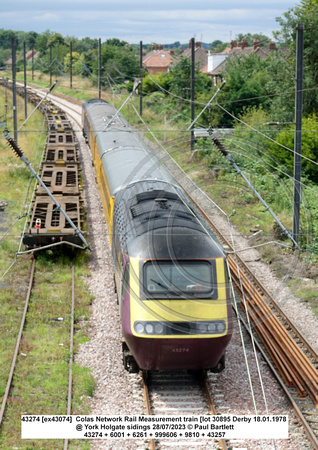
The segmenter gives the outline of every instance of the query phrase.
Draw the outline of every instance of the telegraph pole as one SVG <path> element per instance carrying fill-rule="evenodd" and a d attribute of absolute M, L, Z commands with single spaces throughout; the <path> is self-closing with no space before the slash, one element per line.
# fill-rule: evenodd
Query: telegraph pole
<path fill-rule="evenodd" d="M 49 45 L 50 49 L 50 87 L 52 84 L 52 43 Z"/>
<path fill-rule="evenodd" d="M 98 51 L 98 83 L 99 99 L 101 99 L 101 38 L 99 38 Z"/>
<path fill-rule="evenodd" d="M 297 24 L 296 29 L 296 81 L 295 104 L 295 126 L 294 149 L 294 193 L 293 216 L 293 238 L 297 243 L 299 240 L 300 218 L 301 190 L 301 175 L 302 141 L 302 118 L 303 96 L 303 58 L 304 36 L 304 24 Z"/>
<path fill-rule="evenodd" d="M 23 44 L 24 52 L 24 94 L 25 112 L 25 118 L 27 118 L 27 91 L 26 74 L 26 44 L 25 40 Z"/>
<path fill-rule="evenodd" d="M 32 82 L 34 79 L 34 44 L 32 44 Z"/>
<path fill-rule="evenodd" d="M 70 43 L 70 87 L 72 90 L 72 66 L 73 62 L 72 53 L 72 40 Z"/>
<path fill-rule="evenodd" d="M 195 40 L 193 37 L 191 40 L 191 125 L 194 121 L 195 109 L 195 102 L 194 104 L 195 96 Z M 194 126 L 192 125 L 191 130 L 191 151 L 193 151 L 194 147 Z"/>
<path fill-rule="evenodd" d="M 13 34 L 11 38 L 12 48 L 12 80 L 13 100 L 13 112 L 14 132 L 14 138 L 17 143 L 17 109 L 16 88 L 16 50 L 15 37 Z"/>
<path fill-rule="evenodd" d="M 143 71 L 142 62 L 142 41 L 140 41 L 140 83 L 139 87 L 140 103 L 140 116 L 142 116 L 142 111 L 143 107 L 142 100 L 142 69 Z"/>

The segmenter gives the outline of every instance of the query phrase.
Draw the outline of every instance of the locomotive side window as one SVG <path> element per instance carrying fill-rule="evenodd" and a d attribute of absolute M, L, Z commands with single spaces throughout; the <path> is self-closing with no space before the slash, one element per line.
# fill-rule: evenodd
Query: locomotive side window
<path fill-rule="evenodd" d="M 179 297 L 184 298 L 217 298 L 216 277 L 215 261 L 182 261 L 148 261 L 144 266 L 144 287 L 147 296 L 153 298 L 164 298 L 168 297 L 177 298 Z"/>
<path fill-rule="evenodd" d="M 124 273 L 122 287 L 122 298 L 124 298 L 126 294 L 127 289 L 129 285 L 129 272 L 130 274 L 129 267 L 129 262 L 127 262 L 124 271 Z"/>

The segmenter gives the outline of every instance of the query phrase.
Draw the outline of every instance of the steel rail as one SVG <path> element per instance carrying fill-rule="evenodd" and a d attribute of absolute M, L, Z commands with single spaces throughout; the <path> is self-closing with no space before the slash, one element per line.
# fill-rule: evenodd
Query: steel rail
<path fill-rule="evenodd" d="M 66 414 L 71 415 L 72 396 L 73 374 L 73 355 L 74 333 L 74 321 L 75 299 L 75 277 L 74 260 L 72 263 L 72 277 L 71 300 L 71 317 L 70 340 L 70 344 L 69 375 L 68 385 L 67 406 L 67 410 Z M 64 450 L 67 450 L 68 446 L 68 439 L 64 439 Z"/>
<path fill-rule="evenodd" d="M 252 320 L 253 326 L 263 343 L 270 353 L 274 349 L 279 357 L 275 359 L 280 372 L 283 365 L 289 373 L 289 384 L 297 386 L 297 392 L 304 397 L 307 390 L 316 407 L 318 407 L 318 373 L 316 369 L 285 328 L 271 310 L 261 295 L 250 282 L 245 274 L 238 268 L 236 263 L 231 256 L 228 256 L 229 265 L 231 269 L 232 277 L 235 287 L 240 294 L 245 296 L 246 304 L 243 304 Z"/>
<path fill-rule="evenodd" d="M 302 424 L 304 428 L 306 434 L 308 438 L 313 445 L 313 449 L 318 449 L 318 440 L 317 436 L 313 432 L 313 431 L 308 422 L 302 413 L 299 407 L 291 395 L 284 381 L 281 377 L 275 366 L 270 359 L 257 340 L 254 340 L 256 346 L 259 351 L 279 383 L 294 410 L 296 415 Z M 250 328 L 240 315 L 239 319 L 245 328 L 248 333 L 251 334 Z"/>
<path fill-rule="evenodd" d="M 6 406 L 7 401 L 11 386 L 12 382 L 13 375 L 15 368 L 18 352 L 21 341 L 23 331 L 26 317 L 33 284 L 34 280 L 35 264 L 35 260 L 36 259 L 32 258 L 30 273 L 28 289 L 25 301 L 24 311 L 21 320 L 20 327 L 17 339 L 14 353 L 12 361 L 9 375 L 4 395 L 2 402 L 0 413 L 0 426 L 1 426 Z"/>
<path fill-rule="evenodd" d="M 288 387 L 292 381 L 297 387 L 299 393 L 302 397 L 307 389 L 316 407 L 318 407 L 318 370 L 305 354 L 276 315 L 283 317 L 283 320 L 302 343 L 305 348 L 318 366 L 318 356 L 302 335 L 281 310 L 277 304 L 268 292 L 256 278 L 248 267 L 240 257 L 236 255 L 237 263 L 231 255 L 227 255 L 233 280 L 236 280 L 236 288 L 242 294 L 240 284 L 242 281 L 245 296 L 249 299 L 248 304 L 248 313 L 253 315 L 255 332 L 258 324 L 259 326 L 259 334 L 262 339 L 268 343 L 268 350 L 271 355 Z M 190 195 L 191 200 L 195 203 L 199 211 L 204 217 L 212 228 L 229 248 L 233 250 L 230 244 L 221 234 L 210 218 Z M 270 330 L 261 326 L 265 319 L 268 323 L 275 324 L 273 329 L 270 325 Z M 285 355 L 287 350 L 287 356 L 283 367 L 281 357 Z M 273 342 L 277 342 L 275 348 L 269 345 Z M 295 365 L 295 360 L 298 360 L 299 366 Z M 268 302 L 274 309 L 270 309 Z M 302 388 L 302 383 L 304 384 L 306 389 Z M 288 379 L 292 376 L 292 380 Z"/>
<path fill-rule="evenodd" d="M 244 272 L 249 273 L 249 276 L 253 278 L 253 283 L 255 283 L 262 292 L 262 296 L 266 298 L 265 304 L 269 303 L 276 309 L 283 320 L 307 349 L 305 350 L 310 353 L 313 359 L 318 360 L 317 354 L 316 353 L 301 334 L 271 297 L 266 290 L 254 276 L 248 267 L 238 255 L 236 255 L 239 261 L 240 267 L 244 267 Z M 303 423 L 308 435 L 312 435 L 316 446 L 318 449 L 317 439 L 313 434 L 307 422 L 304 418 L 298 406 L 292 398 L 284 384 L 285 383 L 288 387 L 290 379 L 288 368 L 281 367 L 282 372 L 280 377 L 274 367 L 270 362 L 268 358 L 266 357 L 267 362 L 276 376 L 293 406 L 296 413 Z M 267 350 L 273 359 L 274 363 L 278 364 L 280 360 L 280 355 L 278 351 L 272 347 L 269 346 L 269 350 Z M 220 235 L 220 233 L 210 219 L 199 206 L 196 201 L 192 197 L 192 200 L 200 211 L 203 216 L 204 216 L 215 231 Z M 222 235 L 222 239 L 230 249 L 232 247 Z M 266 337 L 267 341 L 271 343 L 270 338 Z M 300 387 L 299 391 L 302 395 L 302 390 Z M 265 356 L 263 350 L 262 352 L 265 359 Z M 269 312 L 274 316 L 272 311 Z M 260 319 L 256 317 L 256 321 Z M 281 377 L 282 377 L 284 381 L 283 383 Z M 254 314 L 253 310 L 251 314 Z"/>
<path fill-rule="evenodd" d="M 150 401 L 149 392 L 148 386 L 145 379 L 144 380 L 144 376 L 142 376 L 143 394 L 146 411 L 147 416 L 152 414 L 151 409 Z M 153 439 L 149 439 L 150 448 L 151 450 L 155 450 L 156 448 L 155 440 Z"/>
<path fill-rule="evenodd" d="M 286 328 L 290 328 L 290 329 L 297 337 L 302 343 L 305 347 L 307 352 L 311 355 L 312 358 L 318 362 L 318 355 L 308 342 L 302 335 L 299 331 L 286 315 L 281 309 L 280 307 L 272 297 L 268 291 L 264 286 L 254 275 L 246 263 L 242 260 L 240 256 L 236 254 L 236 258 L 240 266 L 244 268 L 244 272 L 246 273 L 248 277 L 253 280 L 253 284 L 255 284 L 262 294 L 267 301 L 268 305 L 277 311 L 277 314 L 281 317 L 282 321 L 286 323 Z M 229 243 L 226 244 L 229 245 Z"/>
<path fill-rule="evenodd" d="M 213 415 L 217 415 L 217 412 L 214 405 L 209 389 L 208 384 L 206 378 L 203 382 L 203 389 L 205 394 L 209 409 L 209 412 Z M 219 439 L 219 444 L 221 449 L 224 450 L 228 450 L 228 447 L 225 439 Z"/>

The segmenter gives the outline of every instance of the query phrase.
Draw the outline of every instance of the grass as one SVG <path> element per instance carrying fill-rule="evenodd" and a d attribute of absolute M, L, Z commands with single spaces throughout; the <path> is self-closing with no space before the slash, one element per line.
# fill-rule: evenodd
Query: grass
<path fill-rule="evenodd" d="M 61 253 L 48 252 L 38 256 L 36 263 L 36 280 L 29 306 L 27 321 L 18 355 L 17 365 L 0 435 L 0 449 L 20 448 L 45 449 L 62 448 L 61 441 L 21 441 L 20 413 L 47 414 L 66 414 L 68 377 L 70 312 L 70 259 Z M 26 196 L 29 182 L 29 174 L 25 165 L 17 159 L 7 145 L 2 132 L 0 138 L 0 200 L 4 200 L 7 205 L 0 214 L 0 395 L 2 401 L 18 333 L 26 294 L 30 260 L 28 255 L 19 256 L 15 262 L 15 254 L 19 247 L 25 219 L 17 219 L 26 209 L 31 198 L 32 186 Z M 76 313 L 74 353 L 80 343 L 87 340 L 89 309 L 92 299 L 82 278 L 89 276 L 86 254 L 81 254 L 75 261 L 76 285 Z M 18 136 L 19 145 L 32 163 L 33 168 L 37 166 L 47 135 L 43 130 L 43 115 L 36 111 L 32 119 Z M 90 398 L 94 388 L 94 381 L 88 368 L 78 366 L 74 363 L 73 378 L 73 411 L 78 414 L 85 414 L 90 412 Z M 6 95 L 5 90 L 0 86 L 0 104 L 4 105 L 8 99 L 9 112 L 12 108 L 11 93 Z M 23 101 L 18 96 L 18 124 L 22 124 L 24 110 Z M 73 441 L 71 447 L 85 449 L 89 447 L 89 443 Z M 12 120 L 7 114 L 7 125 L 12 134 Z M 29 110 L 35 108 L 30 104 Z"/>
<path fill-rule="evenodd" d="M 216 151 L 207 157 L 204 150 L 205 146 L 191 160 L 190 137 L 189 133 L 185 132 L 189 124 L 176 119 L 176 107 L 160 112 L 157 105 L 149 108 L 144 100 L 143 111 L 143 118 L 166 149 L 187 174 L 213 199 L 226 214 L 231 214 L 234 209 L 237 213 L 231 217 L 231 223 L 242 233 L 251 239 L 251 244 L 256 244 L 256 238 L 251 237 L 256 229 L 261 230 L 261 236 L 257 237 L 259 243 L 275 240 L 280 241 L 282 237 L 279 229 L 275 224 L 274 219 L 247 186 L 239 175 L 238 177 L 231 165 Z M 245 169 L 245 174 L 252 182 L 256 182 L 257 189 L 287 229 L 292 230 L 292 206 L 291 199 L 293 188 L 290 181 L 282 179 L 265 170 L 261 161 L 257 161 L 257 167 L 261 167 L 261 174 L 253 173 L 253 168 Z M 88 79 L 83 80 L 75 77 L 73 83 L 76 89 L 69 89 L 69 81 L 64 78 L 59 79 L 56 89 L 74 97 L 85 100 L 97 97 L 97 91 Z M 132 103 L 139 112 L 139 98 L 134 96 L 121 111 L 129 122 L 142 131 L 143 136 L 153 141 L 151 134 L 145 131 L 144 126 L 140 121 L 132 107 Z M 264 258 L 271 252 L 288 257 L 290 251 L 274 246 L 269 246 L 263 250 Z M 308 253 L 304 252 L 300 258 L 317 265 L 317 257 L 313 254 L 314 246 L 308 246 Z M 122 95 L 116 95 L 115 106 L 119 107 L 127 97 L 127 92 Z M 112 103 L 113 99 L 111 93 L 102 91 L 102 98 Z M 283 277 L 288 269 L 279 270 L 279 264 L 277 264 L 277 275 Z M 49 85 L 49 77 L 41 74 L 41 82 Z M 166 133 L 163 132 L 164 128 L 165 116 L 168 123 Z M 290 244 L 290 241 L 281 240 L 285 244 Z M 302 221 L 307 221 L 305 213 Z M 216 166 L 220 170 L 215 174 Z M 304 230 L 308 224 L 303 223 Z"/>

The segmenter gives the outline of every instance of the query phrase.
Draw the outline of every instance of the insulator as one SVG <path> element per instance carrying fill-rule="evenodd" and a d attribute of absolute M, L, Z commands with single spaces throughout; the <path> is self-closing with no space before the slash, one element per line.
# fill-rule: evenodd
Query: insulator
<path fill-rule="evenodd" d="M 212 140 L 214 143 L 223 154 L 225 156 L 229 155 L 228 154 L 228 153 L 223 145 L 218 138 L 214 137 L 213 136 Z"/>
<path fill-rule="evenodd" d="M 18 145 L 11 136 L 7 138 L 8 143 L 9 143 L 13 150 L 20 159 L 23 155 L 23 152 L 19 147 Z"/>

